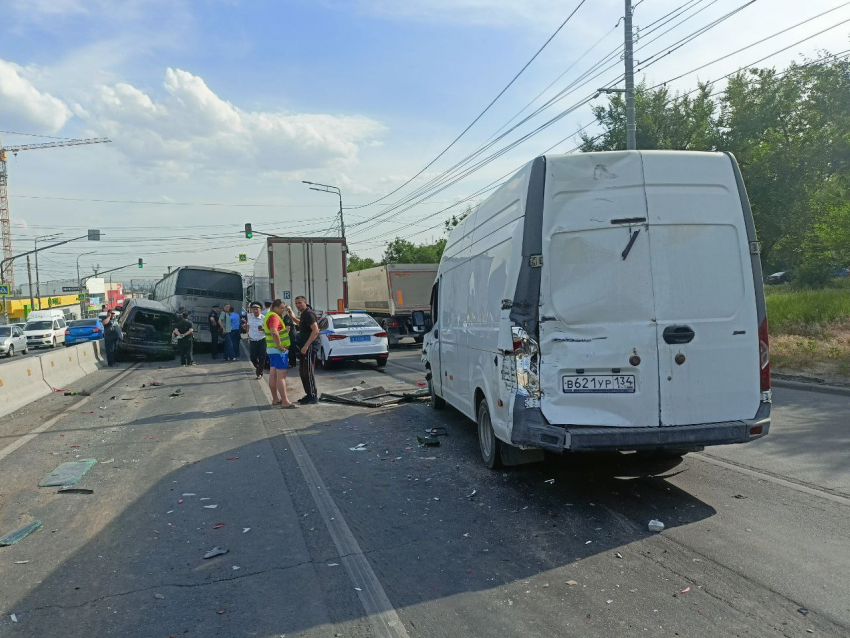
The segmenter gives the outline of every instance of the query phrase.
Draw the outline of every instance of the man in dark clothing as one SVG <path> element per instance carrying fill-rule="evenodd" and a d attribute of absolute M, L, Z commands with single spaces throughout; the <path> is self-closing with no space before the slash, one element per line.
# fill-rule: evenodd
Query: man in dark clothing
<path fill-rule="evenodd" d="M 318 395 L 316 387 L 314 373 L 319 344 L 318 338 L 319 332 L 317 317 L 314 311 L 308 306 L 305 296 L 297 296 L 295 300 L 295 305 L 301 315 L 297 318 L 289 307 L 288 310 L 289 316 L 299 328 L 298 336 L 301 357 L 299 370 L 305 392 L 305 396 L 297 402 L 303 405 L 318 403 Z"/>
<path fill-rule="evenodd" d="M 298 334 L 297 325 L 287 313 L 282 318 L 284 324 L 290 335 L 290 345 L 288 350 L 289 366 L 291 368 L 298 366 L 299 356 Z"/>
<path fill-rule="evenodd" d="M 104 345 L 106 353 L 107 363 L 109 367 L 115 367 L 116 363 L 116 356 L 117 344 L 121 337 L 121 332 L 114 317 L 113 311 L 108 311 L 106 316 L 102 321 L 104 329 Z"/>
<path fill-rule="evenodd" d="M 208 320 L 211 336 L 211 347 L 212 359 L 218 359 L 218 344 L 221 333 L 221 327 L 218 320 L 220 313 L 220 306 L 216 303 L 208 316 Z"/>
<path fill-rule="evenodd" d="M 195 365 L 193 359 L 193 339 L 194 329 L 192 323 L 188 319 L 188 312 L 183 312 L 172 334 L 178 338 L 178 347 L 181 357 L 181 366 L 186 366 Z"/>

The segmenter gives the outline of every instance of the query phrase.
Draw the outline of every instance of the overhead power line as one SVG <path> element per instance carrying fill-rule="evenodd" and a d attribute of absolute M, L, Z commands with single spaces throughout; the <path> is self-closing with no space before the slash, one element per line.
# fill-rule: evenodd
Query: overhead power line
<path fill-rule="evenodd" d="M 497 95 L 477 117 L 444 149 L 433 159 L 413 176 L 393 190 L 379 198 L 371 202 L 353 207 L 354 208 L 360 208 L 372 205 L 385 199 L 403 188 L 414 180 L 437 161 L 461 139 L 489 110 L 499 99 L 514 83 L 548 45 L 585 3 L 588 0 L 581 0 L 575 8 L 559 26 L 555 31 L 502 90 Z"/>

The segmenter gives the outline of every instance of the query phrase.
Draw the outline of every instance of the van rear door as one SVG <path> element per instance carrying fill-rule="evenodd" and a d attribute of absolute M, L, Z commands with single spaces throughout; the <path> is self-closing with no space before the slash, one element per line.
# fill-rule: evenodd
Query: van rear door
<path fill-rule="evenodd" d="M 754 417 L 760 403 L 758 321 L 750 248 L 740 199 L 730 158 L 721 154 L 645 152 L 642 154 L 648 212 L 651 272 L 654 286 L 658 339 L 660 398 L 660 420 L 662 425 L 682 425 L 728 421 Z"/>
<path fill-rule="evenodd" d="M 634 153 L 609 153 L 553 158 L 547 164 L 543 221 L 543 259 L 539 313 L 541 409 L 550 424 L 611 426 L 657 426 L 659 422 L 658 351 L 649 235 L 646 223 L 647 212 L 640 155 Z"/>

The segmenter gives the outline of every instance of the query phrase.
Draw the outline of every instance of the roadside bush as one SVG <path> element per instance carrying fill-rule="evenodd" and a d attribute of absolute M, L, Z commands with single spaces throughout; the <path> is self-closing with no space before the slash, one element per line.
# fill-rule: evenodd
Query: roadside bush
<path fill-rule="evenodd" d="M 850 292 L 844 282 L 840 282 L 837 287 L 832 287 L 815 290 L 795 290 L 784 286 L 781 290 L 769 289 L 766 298 L 768 318 L 771 334 L 789 334 L 805 336 L 822 336 L 832 324 L 850 322 Z"/>

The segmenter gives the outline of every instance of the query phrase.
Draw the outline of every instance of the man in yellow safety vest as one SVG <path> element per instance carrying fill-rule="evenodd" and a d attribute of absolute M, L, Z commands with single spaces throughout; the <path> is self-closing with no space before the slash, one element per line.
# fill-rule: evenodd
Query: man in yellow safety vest
<path fill-rule="evenodd" d="M 281 317 L 287 310 L 282 300 L 276 299 L 262 321 L 266 344 L 266 352 L 270 365 L 270 371 L 269 386 L 273 400 L 272 405 L 279 405 L 286 409 L 294 409 L 299 407 L 290 401 L 287 394 L 286 379 L 289 365 L 287 352 L 290 345 L 290 336 L 283 323 Z"/>

